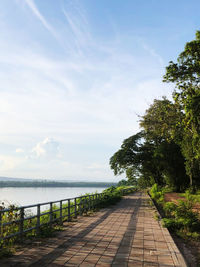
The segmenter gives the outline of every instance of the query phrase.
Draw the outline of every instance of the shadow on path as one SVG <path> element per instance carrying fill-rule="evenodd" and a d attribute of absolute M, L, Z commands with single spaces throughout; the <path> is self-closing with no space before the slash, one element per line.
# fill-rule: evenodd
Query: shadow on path
<path fill-rule="evenodd" d="M 126 266 L 128 263 L 128 257 L 130 253 L 132 241 L 134 237 L 136 230 L 136 224 L 137 216 L 139 209 L 141 205 L 141 198 L 137 199 L 138 200 L 132 199 L 131 201 L 131 205 L 135 207 L 134 211 L 131 217 L 126 231 L 121 242 L 118 250 L 116 254 L 112 263 L 112 266 Z M 130 202 L 129 205 L 130 207 Z"/>
<path fill-rule="evenodd" d="M 80 240 L 82 239 L 89 233 L 94 229 L 108 217 L 117 207 L 113 208 L 115 209 L 109 210 L 101 217 L 96 221 L 92 223 L 85 229 L 76 235 L 67 240 L 57 247 L 51 252 L 45 255 L 41 258 L 35 262 L 29 265 L 30 267 L 47 266 L 52 262 L 55 260 L 65 252 L 66 250 L 67 249 L 74 245 L 74 241 L 79 239 Z M 17 264 L 13 266 L 18 266 Z M 44 264 L 45 261 L 45 266 Z"/>

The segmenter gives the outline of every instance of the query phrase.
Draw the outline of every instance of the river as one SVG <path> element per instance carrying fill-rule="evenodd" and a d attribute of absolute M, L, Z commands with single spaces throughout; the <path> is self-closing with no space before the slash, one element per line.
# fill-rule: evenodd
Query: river
<path fill-rule="evenodd" d="M 29 187 L 21 188 L 13 187 L 9 187 L 7 188 L 0 188 L 0 203 L 4 202 L 6 206 L 13 204 L 17 206 L 22 206 L 34 204 L 38 203 L 54 201 L 63 199 L 76 197 L 82 195 L 86 193 L 93 193 L 98 192 L 98 193 L 102 192 L 105 188 L 95 187 L 41 187 L 43 188 L 37 187 Z"/>

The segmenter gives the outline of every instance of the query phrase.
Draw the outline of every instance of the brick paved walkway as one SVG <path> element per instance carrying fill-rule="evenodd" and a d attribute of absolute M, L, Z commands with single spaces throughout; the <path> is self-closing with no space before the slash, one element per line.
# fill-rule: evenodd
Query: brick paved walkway
<path fill-rule="evenodd" d="M 101 210 L 91 217 L 79 217 L 78 222 L 72 223 L 65 227 L 64 231 L 58 233 L 57 237 L 47 239 L 44 244 L 37 244 L 10 258 L 0 262 L 0 267 L 21 266 L 41 267 L 48 266 L 53 267 L 70 266 L 91 267 L 95 266 L 99 267 L 116 266 L 120 267 L 127 266 L 133 266 L 137 267 L 148 266 L 161 266 L 165 267 L 176 266 L 186 266 L 183 258 L 172 239 L 167 229 L 161 227 L 160 223 L 154 219 L 155 210 L 150 205 L 149 198 L 146 194 L 136 193 L 135 194 L 127 196 L 114 207 Z"/>

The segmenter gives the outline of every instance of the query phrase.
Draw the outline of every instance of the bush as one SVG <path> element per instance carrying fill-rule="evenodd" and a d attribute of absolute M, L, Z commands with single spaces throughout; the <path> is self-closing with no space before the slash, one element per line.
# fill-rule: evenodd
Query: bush
<path fill-rule="evenodd" d="M 174 231 L 179 235 L 186 237 L 195 238 L 195 239 L 199 238 L 200 224 L 199 218 L 199 214 L 193 211 L 194 204 L 196 203 L 196 197 L 189 192 L 191 191 L 186 191 L 184 195 L 185 196 L 185 200 L 180 200 L 179 199 L 177 204 L 172 202 L 164 202 L 164 193 L 165 193 L 167 189 L 163 188 L 159 188 L 157 184 L 154 184 L 151 189 L 150 193 L 153 199 L 160 205 L 164 212 L 165 217 L 162 221 L 164 226 L 168 228 L 170 230 Z"/>
<path fill-rule="evenodd" d="M 171 202 L 166 202 L 163 206 L 164 211 L 166 215 L 167 216 L 169 217 L 173 216 L 175 209 L 176 211 L 177 205 L 175 203 Z"/>
<path fill-rule="evenodd" d="M 160 205 L 161 204 L 164 202 L 164 195 L 162 189 L 156 184 L 154 184 L 151 189 L 150 192 L 151 197 Z"/>
<path fill-rule="evenodd" d="M 194 198 L 191 196 L 189 192 L 186 195 L 186 200 L 178 200 L 178 204 L 177 204 L 170 202 L 165 203 L 163 207 L 165 214 L 167 218 L 164 218 L 163 221 L 164 226 L 165 226 L 171 230 L 185 232 L 186 235 L 192 236 L 192 233 L 200 230 L 200 226 L 199 217 L 198 213 L 194 212 L 192 209 L 195 202 Z"/>

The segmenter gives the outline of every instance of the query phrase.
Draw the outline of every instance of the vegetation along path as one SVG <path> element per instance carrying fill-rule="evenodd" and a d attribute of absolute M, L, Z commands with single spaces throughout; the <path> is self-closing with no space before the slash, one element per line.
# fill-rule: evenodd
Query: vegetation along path
<path fill-rule="evenodd" d="M 87 267 L 98 266 L 117 266 L 121 267 L 126 266 L 179 266 L 183 267 L 186 266 L 185 262 L 182 256 L 171 237 L 167 229 L 162 227 L 159 221 L 155 220 L 155 209 L 151 207 L 149 197 L 144 193 L 137 192 L 131 195 L 126 196 L 116 205 L 96 212 L 94 216 L 79 217 L 77 222 L 64 225 L 64 231 L 58 233 L 55 237 L 46 239 L 40 243 L 38 243 L 18 253 L 12 257 L 0 261 L 0 267 L 17 266 L 30 266 L 34 267 L 43 266 L 83 266 Z"/>

